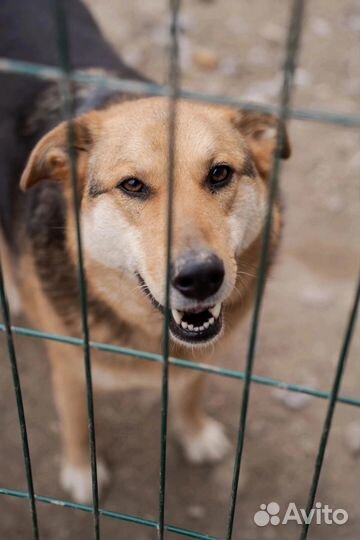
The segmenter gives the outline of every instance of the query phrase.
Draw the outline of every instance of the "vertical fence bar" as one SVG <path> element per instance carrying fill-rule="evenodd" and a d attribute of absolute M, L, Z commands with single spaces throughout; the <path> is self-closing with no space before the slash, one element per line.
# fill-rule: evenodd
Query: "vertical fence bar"
<path fill-rule="evenodd" d="M 11 326 L 9 308 L 6 296 L 2 267 L 0 258 L 0 301 L 6 333 L 7 346 L 8 350 L 16 399 L 23 451 L 24 461 L 29 497 L 31 515 L 34 540 L 39 540 L 40 536 L 39 531 L 37 514 L 33 481 L 31 461 L 26 422 L 20 379 L 18 368 L 15 348 Z"/>
<path fill-rule="evenodd" d="M 89 340 L 88 307 L 87 291 L 81 235 L 81 226 L 79 213 L 80 205 L 77 183 L 75 140 L 75 131 L 73 122 L 74 114 L 74 103 L 70 78 L 71 72 L 71 65 L 67 24 L 62 0 L 52 0 L 54 9 L 60 66 L 63 72 L 62 91 L 64 100 L 63 109 L 65 119 L 68 124 L 68 149 L 71 168 L 71 177 L 77 248 L 78 262 L 78 275 L 84 354 L 84 364 L 86 383 L 89 437 L 91 465 L 94 531 L 95 540 L 100 540 L 99 500 L 98 491 L 96 448 L 95 421 L 91 365 L 91 358 Z"/>
<path fill-rule="evenodd" d="M 268 253 L 270 245 L 273 206 L 278 192 L 278 181 L 281 169 L 280 157 L 285 135 L 284 131 L 286 123 L 289 117 L 289 109 L 291 98 L 293 77 L 295 72 L 302 28 L 302 24 L 304 16 L 305 0 L 293 0 L 286 46 L 286 57 L 283 72 L 283 85 L 281 95 L 279 116 L 280 120 L 277 136 L 277 144 L 271 174 L 267 213 L 265 221 L 255 297 L 255 301 L 247 354 L 243 394 L 240 413 L 240 419 L 231 493 L 231 498 L 226 537 L 227 540 L 231 540 L 233 532 L 241 463 L 244 445 L 248 407 L 250 395 L 250 386 L 256 347 L 257 334 L 265 284 Z"/>
<path fill-rule="evenodd" d="M 171 255 L 173 232 L 173 208 L 174 186 L 175 156 L 176 132 L 176 107 L 179 91 L 178 39 L 178 16 L 180 4 L 180 0 L 170 0 L 170 10 L 171 14 L 170 29 L 170 36 L 171 38 L 170 49 L 169 82 L 170 89 L 169 104 L 169 118 L 168 135 L 169 139 L 168 154 L 168 181 L 167 214 L 166 259 L 166 274 L 164 312 L 163 345 L 163 365 L 161 399 L 161 439 L 160 462 L 159 507 L 159 515 L 158 536 L 159 540 L 163 540 L 164 536 L 166 477 L 167 435 L 168 400 L 169 372 L 169 362 L 170 340 L 169 330 L 170 310 L 170 275 Z"/>
<path fill-rule="evenodd" d="M 352 338 L 360 302 L 360 274 L 359 278 L 353 304 L 351 311 L 340 353 L 328 407 L 320 440 L 319 448 L 315 464 L 312 482 L 307 503 L 306 514 L 308 515 L 313 507 L 317 491 L 330 432 L 333 419 L 341 381 L 344 372 Z M 310 523 L 304 523 L 302 529 L 300 540 L 306 540 Z"/>

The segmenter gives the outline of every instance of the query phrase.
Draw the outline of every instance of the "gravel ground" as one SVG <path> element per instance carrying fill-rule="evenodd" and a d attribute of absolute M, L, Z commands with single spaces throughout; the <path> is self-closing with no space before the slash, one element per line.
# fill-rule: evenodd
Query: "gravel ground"
<path fill-rule="evenodd" d="M 256 374 L 328 390 L 331 386 L 358 271 L 359 257 L 359 197 L 360 159 L 359 134 L 357 130 L 292 120 L 289 127 L 294 156 L 284 167 L 281 181 L 285 204 L 285 227 L 282 247 L 267 287 L 255 365 Z M 181 59 L 184 88 L 276 104 L 281 83 L 281 64 L 290 2 L 279 0 L 189 0 L 184 2 L 181 18 Z M 261 385 L 252 385 L 248 434 L 245 447 L 243 480 L 237 507 L 234 540 L 298 538 L 299 525 L 257 527 L 252 518 L 262 503 L 278 502 L 283 513 L 290 502 L 305 507 L 327 402 L 316 398 L 298 398 Z M 113 484 L 101 500 L 102 507 L 153 519 L 157 517 L 159 453 L 159 398 L 149 391 L 97 397 L 98 442 L 113 470 Z M 360 9 L 358 0 L 315 0 L 309 2 L 294 101 L 294 105 L 354 114 L 359 111 L 360 85 L 359 45 L 360 35 Z M 166 518 L 167 522 L 223 538 L 226 525 L 234 454 L 217 467 L 188 467 L 171 438 L 169 444 Z M 348 511 L 349 521 L 343 525 L 315 525 L 309 530 L 311 540 L 352 540 L 358 536 L 360 524 L 359 497 L 360 409 L 338 404 L 316 501 Z M 57 421 L 49 385 L 49 371 L 41 343 L 19 337 L 16 341 L 24 395 L 37 493 L 65 498 L 58 484 L 59 445 Z M 158 82 L 167 81 L 167 3 L 156 0 L 128 2 L 87 0 L 108 36 L 127 61 Z M 4 341 L 0 335 L 1 369 L 0 391 L 1 423 L 1 443 L 0 486 L 26 490 L 16 409 Z M 39 505 L 40 526 L 43 540 L 85 540 L 91 537 L 92 516 L 58 507 Z M 208 409 L 224 423 L 235 445 L 242 383 L 209 376 Z M 31 540 L 31 531 L 27 503 L 2 496 L 0 508 L 0 538 L 8 540 Z M 358 323 L 340 393 L 360 398 L 360 336 Z M 151 529 L 103 518 L 103 540 L 155 539 L 156 533 Z M 218 361 L 224 366 L 243 369 L 249 322 L 245 323 L 227 357 Z"/>

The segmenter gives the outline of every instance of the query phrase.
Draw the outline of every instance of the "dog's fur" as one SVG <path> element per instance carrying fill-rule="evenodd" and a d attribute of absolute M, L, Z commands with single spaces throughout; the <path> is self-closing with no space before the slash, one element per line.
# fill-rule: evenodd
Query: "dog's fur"
<path fill-rule="evenodd" d="M 89 302 L 89 321 L 92 340 L 161 353 L 163 315 L 158 308 L 164 305 L 169 104 L 165 98 L 134 98 L 120 94 L 108 95 L 79 87 L 75 89 L 78 117 L 73 121 L 81 223 Z M 188 299 L 171 287 L 171 306 L 182 311 L 222 303 L 225 332 L 212 341 L 212 347 L 191 345 L 174 338 L 171 343 L 171 355 L 208 362 L 220 360 L 227 343 L 252 301 L 269 189 L 268 178 L 276 145 L 277 121 L 275 117 L 234 111 L 226 108 L 179 101 L 176 114 L 175 192 L 172 260 L 174 264 L 188 253 L 204 250 L 215 254 L 224 262 L 225 278 L 219 290 L 203 302 Z M 71 183 L 71 170 L 67 149 L 68 126 L 59 121 L 57 91 L 54 86 L 16 76 L 0 76 L 0 90 L 2 122 L 0 128 L 1 252 L 10 302 L 15 310 L 22 308 L 35 327 L 44 331 L 81 337 L 80 303 L 77 276 L 77 255 Z M 60 418 L 64 450 L 61 482 L 77 501 L 88 501 L 91 494 L 84 373 L 81 349 L 49 341 L 47 347 L 51 362 L 55 397 Z M 189 369 L 171 368 L 171 394 L 173 401 L 176 433 L 187 457 L 194 462 L 220 459 L 229 447 L 221 425 L 206 416 L 201 409 L 202 375 Z M 1 41 L 6 47 L 0 55 L 49 64 L 56 64 L 54 35 L 47 0 L 32 1 L 29 13 L 23 13 L 26 3 L 17 8 L 18 0 L 1 0 L 0 26 L 8 29 Z M 105 42 L 91 17 L 77 0 L 67 0 L 65 6 L 69 20 L 74 67 L 112 70 L 121 77 L 141 78 L 124 65 Z M 95 389 L 112 390 L 160 386 L 161 365 L 92 350 L 92 372 Z M 210 168 L 218 163 L 226 163 L 234 169 L 233 181 L 223 189 L 213 193 L 206 183 Z M 138 177 L 149 186 L 150 194 L 146 200 L 130 197 L 119 188 L 120 180 L 130 177 Z M 281 231 L 281 213 L 276 202 L 273 213 L 270 258 L 275 251 Z M 102 461 L 98 463 L 99 485 L 103 485 L 108 477 Z M 48 36 L 37 38 L 35 12 Z M 290 148 L 286 138 L 281 157 L 289 158 Z M 21 186 L 25 195 L 17 188 L 22 169 Z"/>

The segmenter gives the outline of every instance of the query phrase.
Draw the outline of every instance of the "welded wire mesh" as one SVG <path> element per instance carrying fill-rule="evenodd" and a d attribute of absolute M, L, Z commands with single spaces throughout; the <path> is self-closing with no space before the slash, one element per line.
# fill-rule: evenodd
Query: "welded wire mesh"
<path fill-rule="evenodd" d="M 116 519 L 156 529 L 161 540 L 164 536 L 165 531 L 191 538 L 215 540 L 212 536 L 168 524 L 165 515 L 167 426 L 169 382 L 169 365 L 244 381 L 232 485 L 230 491 L 228 522 L 223 538 L 230 540 L 233 536 L 234 523 L 243 450 L 245 441 L 247 413 L 252 383 L 275 387 L 328 400 L 327 408 L 306 509 L 311 510 L 314 504 L 335 408 L 337 401 L 360 408 L 360 399 L 338 395 L 359 307 L 360 279 L 358 283 L 346 328 L 332 387 L 329 392 L 265 377 L 254 375 L 253 368 L 265 281 L 266 266 L 272 222 L 272 207 L 276 198 L 280 171 L 280 157 L 284 134 L 283 127 L 289 118 L 335 124 L 351 127 L 360 127 L 360 116 L 338 114 L 328 111 L 298 109 L 291 107 L 292 85 L 300 43 L 306 0 L 292 0 L 286 48 L 286 59 L 283 70 L 283 85 L 278 106 L 259 105 L 225 97 L 182 91 L 180 87 L 178 53 L 178 17 L 180 0 L 169 0 L 170 20 L 169 78 L 167 86 L 118 79 L 71 70 L 70 55 L 66 21 L 61 0 L 49 0 L 53 11 L 56 24 L 59 55 L 59 68 L 33 64 L 0 58 L 0 70 L 58 81 L 61 85 L 64 101 L 63 117 L 68 123 L 68 149 L 71 162 L 71 172 L 77 244 L 78 268 L 82 329 L 83 339 L 52 334 L 30 329 L 11 326 L 10 318 L 0 260 L 0 299 L 4 321 L 0 328 L 6 335 L 20 425 L 28 492 L 21 492 L 0 486 L 0 494 L 29 500 L 32 520 L 33 536 L 35 540 L 41 537 L 37 513 L 37 503 L 58 505 L 80 511 L 92 513 L 94 518 L 94 536 L 96 540 L 101 538 L 100 517 Z M 171 259 L 174 180 L 176 105 L 179 97 L 227 105 L 260 112 L 276 112 L 282 121 L 279 125 L 276 151 L 271 175 L 267 214 L 264 230 L 255 301 L 248 347 L 246 367 L 244 372 L 222 368 L 213 365 L 201 364 L 169 356 L 170 265 Z M 162 355 L 91 341 L 88 323 L 86 277 L 84 270 L 78 196 L 76 188 L 76 157 L 74 149 L 74 130 L 72 122 L 74 107 L 71 85 L 73 81 L 108 89 L 150 95 L 169 96 L 169 155 L 166 251 L 166 282 Z M 118 354 L 162 364 L 161 415 L 161 441 L 158 521 L 99 508 L 96 457 L 96 443 L 91 368 L 91 349 Z M 13 335 L 18 335 L 64 343 L 83 348 L 89 424 L 89 440 L 91 459 L 93 505 L 88 506 L 35 494 L 22 394 Z M 309 526 L 305 524 L 301 533 L 301 540 L 307 539 Z"/>

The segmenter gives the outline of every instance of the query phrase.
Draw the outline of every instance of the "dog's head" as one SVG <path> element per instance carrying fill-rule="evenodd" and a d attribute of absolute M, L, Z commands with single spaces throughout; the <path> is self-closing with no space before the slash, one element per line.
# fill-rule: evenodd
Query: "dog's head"
<path fill-rule="evenodd" d="M 182 343 L 205 345 L 221 334 L 223 322 L 223 304 L 229 300 L 235 289 L 241 256 L 259 236 L 265 220 L 269 175 L 276 146 L 278 120 L 273 116 L 239 112 L 224 108 L 180 101 L 177 106 L 176 118 L 174 169 L 173 230 L 171 274 L 171 335 Z M 94 111 L 75 120 L 73 138 L 77 156 L 77 173 L 81 203 L 81 219 L 84 249 L 86 256 L 109 268 L 130 273 L 139 281 L 158 309 L 164 305 L 169 165 L 169 103 L 165 98 L 148 98 L 114 106 L 104 111 Z M 61 180 L 69 191 L 71 171 L 68 153 L 68 130 L 66 124 L 61 124 L 43 138 L 34 149 L 22 177 L 21 186 L 26 189 L 43 179 Z M 291 154 L 286 133 L 281 156 L 286 159 Z"/>

